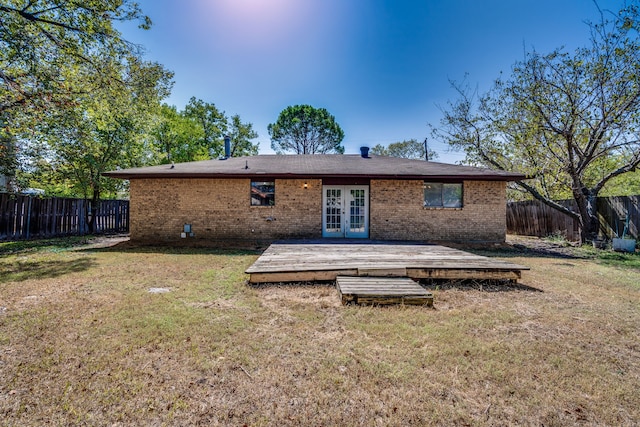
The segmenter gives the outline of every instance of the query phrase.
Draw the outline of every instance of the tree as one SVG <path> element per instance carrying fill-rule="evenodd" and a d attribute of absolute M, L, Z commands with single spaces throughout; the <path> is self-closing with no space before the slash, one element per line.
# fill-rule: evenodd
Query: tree
<path fill-rule="evenodd" d="M 186 106 L 183 115 L 192 120 L 197 127 L 200 135 L 198 139 L 191 143 L 204 149 L 209 154 L 209 158 L 213 158 L 218 157 L 224 153 L 223 136 L 227 130 L 227 119 L 224 112 L 219 111 L 214 103 L 208 103 L 194 97 L 192 97 Z"/>
<path fill-rule="evenodd" d="M 405 140 L 401 142 L 397 142 L 391 143 L 386 147 L 380 144 L 378 144 L 371 148 L 371 153 L 377 155 L 396 157 L 412 159 L 425 160 L 425 144 L 417 141 L 415 138 L 410 140 Z M 438 155 L 434 150 L 429 150 L 429 159 L 432 160 L 438 157 Z"/>
<path fill-rule="evenodd" d="M 151 20 L 144 15 L 134 0 L 67 0 L 0 0 L 0 115 L 2 119 L 3 141 L 10 141 L 12 146 L 0 148 L 0 161 L 12 175 L 15 171 L 16 160 L 28 179 L 34 165 L 47 163 L 47 159 L 30 158 L 29 151 L 39 152 L 41 147 L 34 147 L 35 128 L 43 129 L 43 123 L 51 123 L 52 117 L 62 117 L 66 113 L 74 114 L 86 98 L 104 89 L 118 85 L 122 88 L 123 83 L 106 63 L 117 61 L 123 64 L 126 58 L 139 56 L 139 49 L 122 38 L 121 34 L 113 25 L 118 22 L 137 21 L 140 28 L 149 29 Z"/>
<path fill-rule="evenodd" d="M 258 137 L 251 123 L 243 123 L 239 115 L 235 115 L 229 118 L 214 105 L 192 97 L 184 111 L 177 111 L 175 106 L 163 105 L 149 134 L 149 139 L 153 154 L 151 163 L 185 162 L 210 159 L 222 155 L 224 151 L 223 136 L 227 133 L 231 139 L 231 157 L 249 155 L 254 155 L 258 153 L 258 144 L 252 144 L 251 140 Z"/>
<path fill-rule="evenodd" d="M 271 147 L 276 153 L 293 152 L 297 154 L 307 154 L 344 153 L 344 147 L 340 145 L 344 137 L 344 133 L 332 115 L 324 108 L 317 108 L 307 105 L 297 105 L 288 107 L 280 113 L 276 123 L 268 124 L 268 131 L 271 138 Z"/>
<path fill-rule="evenodd" d="M 250 155 L 257 155 L 259 146 L 251 143 L 251 140 L 257 138 L 258 134 L 253 129 L 253 125 L 250 123 L 243 123 L 239 115 L 235 114 L 227 123 L 229 131 L 228 133 L 231 140 L 231 157 L 236 157 Z"/>
<path fill-rule="evenodd" d="M 73 84 L 76 80 L 84 77 L 65 72 L 82 64 L 86 71 L 94 76 L 93 83 L 101 82 L 101 57 L 106 51 L 116 55 L 133 52 L 135 48 L 124 40 L 114 26 L 114 22 L 138 21 L 141 28 L 148 29 L 151 23 L 133 0 L 106 1 L 102 0 L 29 0 L 4 0 L 0 5 L 0 112 L 11 110 L 39 110 L 55 108 L 65 108 L 69 103 L 73 103 L 78 95 L 89 92 L 92 86 Z"/>
<path fill-rule="evenodd" d="M 18 158 L 18 142 L 15 136 L 10 131 L 7 122 L 3 117 L 5 114 L 0 113 L 0 191 L 8 190 L 13 188 L 17 169 L 19 165 Z"/>
<path fill-rule="evenodd" d="M 209 159 L 210 157 L 208 151 L 196 142 L 202 138 L 199 127 L 194 120 L 177 111 L 176 107 L 163 104 L 159 110 L 149 134 L 151 158 L 149 164 L 168 163 L 175 162 L 177 163 Z"/>
<path fill-rule="evenodd" d="M 172 74 L 158 64 L 143 62 L 133 56 L 124 61 L 112 58 L 104 58 L 103 72 L 110 73 L 113 80 L 119 82 L 76 100 L 75 108 L 66 108 L 51 115 L 36 130 L 41 143 L 49 149 L 39 160 L 39 167 L 47 170 L 48 179 L 58 183 L 66 183 L 72 194 L 91 200 L 91 210 L 88 222 L 90 231 L 93 231 L 98 202 L 105 191 L 114 191 L 115 181 L 102 176 L 103 172 L 114 169 L 141 166 L 146 154 L 141 135 L 145 134 L 152 115 L 160 107 L 160 101 L 170 93 Z"/>
<path fill-rule="evenodd" d="M 638 9 L 630 6 L 608 20 L 603 17 L 600 23 L 591 25 L 591 45 L 569 53 L 559 49 L 545 55 L 533 51 L 526 54 L 525 59 L 514 64 L 510 78 L 497 80 L 492 90 L 482 96 L 466 86 L 453 83 L 461 98 L 448 104 L 439 128 L 434 129 L 435 135 L 455 147 L 465 150 L 468 162 L 505 170 L 518 171 L 531 176 L 533 180 L 516 183 L 518 188 L 580 222 L 582 241 L 595 239 L 600 231 L 596 208 L 596 197 L 608 182 L 635 169 L 640 163 L 640 44 L 637 31 Z M 562 193 L 572 195 L 578 209 L 566 208 L 553 200 Z"/>

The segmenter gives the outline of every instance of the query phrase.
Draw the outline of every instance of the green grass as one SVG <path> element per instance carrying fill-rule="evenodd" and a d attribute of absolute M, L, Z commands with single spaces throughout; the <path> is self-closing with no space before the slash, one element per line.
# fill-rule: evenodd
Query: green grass
<path fill-rule="evenodd" d="M 90 240 L 92 236 L 71 236 L 71 237 L 47 239 L 14 241 L 0 242 L 0 257 L 21 253 L 46 252 L 56 252 L 65 251 L 75 247 L 85 245 Z"/>
<path fill-rule="evenodd" d="M 640 269 L 640 252 L 631 253 L 617 252 L 610 250 L 598 250 L 586 245 L 577 250 L 577 252 L 593 258 L 597 262 L 608 266 L 635 269 Z"/>
<path fill-rule="evenodd" d="M 640 314 L 640 271 L 634 267 L 635 254 L 609 260 L 597 252 L 560 258 L 502 249 L 499 255 L 532 268 L 520 282 L 527 287 L 487 291 L 472 286 L 447 286 L 434 290 L 435 308 L 342 306 L 332 286 L 247 286 L 243 272 L 257 257 L 253 252 L 204 249 L 117 246 L 105 250 L 76 243 L 51 242 L 3 252 L 0 263 L 0 425 L 385 425 L 633 425 L 640 417 L 640 360 L 638 353 Z M 148 293 L 153 286 L 170 289 L 169 293 Z"/>

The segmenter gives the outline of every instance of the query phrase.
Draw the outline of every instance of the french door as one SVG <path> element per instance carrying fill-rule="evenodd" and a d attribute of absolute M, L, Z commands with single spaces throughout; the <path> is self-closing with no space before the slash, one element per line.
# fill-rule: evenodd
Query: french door
<path fill-rule="evenodd" d="M 323 188 L 323 237 L 366 238 L 369 236 L 369 187 L 365 185 L 333 186 L 324 185 Z"/>

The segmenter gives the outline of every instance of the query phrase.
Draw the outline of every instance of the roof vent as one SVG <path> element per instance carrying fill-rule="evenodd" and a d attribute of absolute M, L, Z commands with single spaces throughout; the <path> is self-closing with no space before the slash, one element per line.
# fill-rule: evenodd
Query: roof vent
<path fill-rule="evenodd" d="M 369 151 L 369 147 L 363 146 L 361 148 L 360 146 L 361 157 L 364 158 L 369 158 L 369 154 L 368 156 Z"/>

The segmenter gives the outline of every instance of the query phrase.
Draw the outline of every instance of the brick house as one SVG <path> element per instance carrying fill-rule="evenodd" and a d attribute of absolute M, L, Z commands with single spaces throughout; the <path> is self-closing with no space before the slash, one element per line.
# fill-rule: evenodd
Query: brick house
<path fill-rule="evenodd" d="M 132 242 L 169 242 L 190 239 L 204 243 L 222 241 L 267 242 L 280 239 L 325 238 L 364 238 L 386 240 L 503 242 L 506 234 L 506 182 L 524 179 L 524 175 L 480 168 L 364 154 L 360 155 L 259 155 L 129 169 L 107 172 L 105 176 L 130 180 L 130 229 Z"/>

